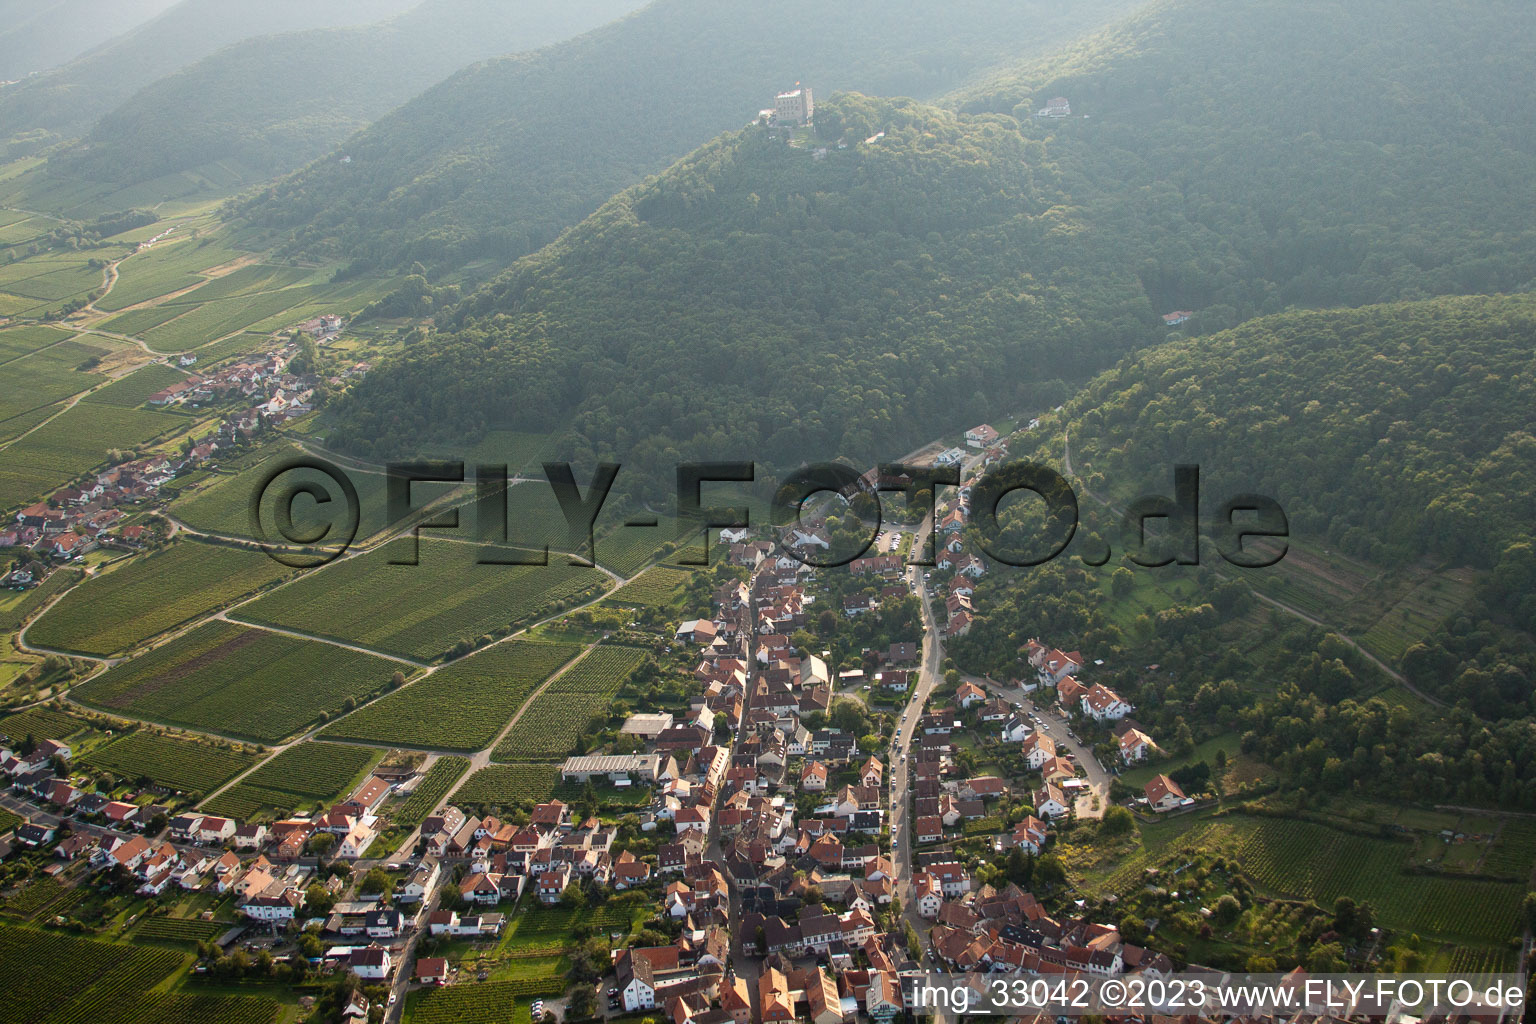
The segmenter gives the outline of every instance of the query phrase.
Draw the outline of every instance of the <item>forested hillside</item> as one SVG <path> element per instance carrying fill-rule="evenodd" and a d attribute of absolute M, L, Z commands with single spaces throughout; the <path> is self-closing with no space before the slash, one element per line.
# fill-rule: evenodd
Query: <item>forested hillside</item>
<path fill-rule="evenodd" d="M 959 97 L 962 110 L 1015 113 L 1031 137 L 1050 140 L 1052 157 L 1068 170 L 1074 199 L 1121 236 L 1155 306 L 1199 312 L 1190 328 L 1212 331 L 1293 305 L 1355 305 L 1436 294 L 1512 290 L 1536 284 L 1536 204 L 1510 200 L 1529 191 L 1536 162 L 1536 80 L 1526 71 L 1536 59 L 1536 8 L 1517 0 L 1446 4 L 1432 0 L 1158 0 L 1131 18 L 1060 55 L 1037 61 Z M 1040 119 L 1031 116 L 1058 95 L 1071 101 L 1071 119 Z"/>
<path fill-rule="evenodd" d="M 1166 337 L 1157 313 L 1192 307 L 1198 327 L 1293 304 L 1318 306 L 1523 285 L 1536 279 L 1536 236 L 1529 209 L 1510 211 L 1508 185 L 1536 178 L 1531 139 L 1517 130 L 1526 109 L 1505 101 L 1426 143 L 1378 138 L 1395 121 L 1369 112 L 1422 110 L 1424 99 L 1536 93 L 1536 80 L 1507 77 L 1507 57 L 1523 51 L 1536 11 L 1450 19 L 1429 4 L 1360 0 L 1381 15 L 1368 68 L 1343 59 L 1352 45 L 1313 39 L 1306 5 L 1187 2 L 1159 6 L 1163 21 L 1139 20 L 1065 62 L 1088 69 L 1072 91 L 1090 97 L 1129 77 L 1180 82 L 1190 62 L 1210 78 L 1201 106 L 1216 113 L 1180 130 L 1167 111 L 1187 106 L 1140 85 L 1142 113 L 1174 140 L 1136 155 L 1119 135 L 1102 144 L 1091 133 L 1129 111 L 1047 124 L 1027 112 L 951 115 L 915 104 L 848 97 L 822 104 L 815 138 L 797 149 L 763 128 L 726 135 L 653 180 L 622 194 L 588 221 L 438 318 L 439 336 L 372 375 L 341 408 L 336 441 L 363 453 L 397 452 L 423 437 L 473 438 L 495 424 L 535 430 L 567 425 L 548 409 L 573 409 L 579 452 L 663 472 L 675 457 L 744 455 L 779 465 L 825 457 L 892 458 L 940 432 L 1045 399 L 1052 381 L 1082 379 L 1138 347 Z M 1297 120 L 1286 105 L 1298 61 L 1323 81 L 1317 93 L 1350 92 L 1362 122 L 1347 136 L 1330 119 Z M 1487 50 L 1488 60 L 1428 75 L 1414 58 L 1425 33 Z M 426 314 L 442 299 L 419 281 L 389 311 Z M 1221 39 L 1267 27 L 1263 60 Z M 1308 64 L 1320 46 L 1339 61 Z"/>
<path fill-rule="evenodd" d="M 168 9 L 175 0 L 5 0 L 0 6 L 0 81 L 17 79 L 64 63 Z"/>
<path fill-rule="evenodd" d="M 1095 379 L 1013 453 L 1061 465 L 1063 432 L 1069 432 L 1086 533 L 1097 530 L 1115 545 L 1114 559 L 1101 570 L 1083 570 L 1076 552 L 1038 569 L 997 568 L 978 585 L 976 624 L 948 650 L 967 671 L 1017 674 L 1019 648 L 1032 635 L 1091 652 L 1108 666 L 1094 674 L 1136 703 L 1136 717 L 1162 738 L 1242 732 L 1242 749 L 1282 768 L 1292 785 L 1338 790 L 1353 783 L 1382 796 L 1466 800 L 1532 808 L 1536 767 L 1536 555 L 1530 511 L 1536 472 L 1536 296 L 1446 298 L 1341 311 L 1288 313 L 1210 336 L 1159 345 Z M 1200 568 L 1136 568 L 1123 561 L 1122 537 L 1097 499 L 1171 492 L 1172 466 L 1197 463 L 1207 530 L 1218 504 L 1233 493 L 1258 492 L 1279 500 L 1309 560 L 1340 549 L 1369 558 L 1369 576 L 1418 574 L 1431 594 L 1448 566 L 1479 569 L 1461 606 L 1390 660 L 1421 693 L 1448 706 L 1420 716 L 1430 706 L 1398 689 L 1353 644 L 1257 600 L 1283 581 L 1273 572 L 1237 573 L 1207 545 Z M 1033 505 L 1004 513 L 1008 530 L 1045 537 Z M 1324 565 L 1310 571 L 1345 578 L 1352 570 Z"/>
<path fill-rule="evenodd" d="M 183 0 L 159 16 L 66 65 L 0 90 L 0 137 L 8 159 L 78 133 L 147 84 L 172 73 L 229 44 L 259 34 L 373 22 L 413 6 L 412 0 L 245 0 L 236 4 L 221 0 Z"/>
<path fill-rule="evenodd" d="M 126 185 L 221 160 L 233 160 L 251 173 L 268 176 L 292 170 L 315 158 L 367 123 L 468 64 L 490 56 L 543 46 L 601 25 L 640 6 L 642 0 L 574 0 L 556 5 L 507 4 L 502 0 L 431 0 L 402 15 L 375 25 L 261 36 L 224 48 L 176 74 L 156 81 L 104 117 L 77 147 L 50 160 L 50 173 Z"/>
<path fill-rule="evenodd" d="M 375 124 L 343 147 L 351 162 L 327 158 L 277 186 L 240 211 L 280 240 L 293 231 L 292 250 L 365 262 L 453 268 L 483 256 L 505 263 L 538 248 L 621 189 L 662 168 L 722 131 L 740 126 L 796 81 L 805 81 L 822 97 L 837 89 L 924 97 L 957 88 L 983 69 L 1055 46 L 1135 6 L 1135 0 L 967 0 L 935 9 L 858 0 L 834 4 L 797 0 L 764 5 L 741 0 L 659 0 L 626 20 L 538 53 L 495 60 L 467 69 Z"/>
<path fill-rule="evenodd" d="M 876 101 L 852 94 L 826 101 L 820 116 L 826 152 L 788 145 L 787 133 L 754 127 L 715 140 L 653 181 L 626 191 L 573 231 L 439 318 L 440 334 L 366 377 L 343 403 L 331 444 L 373 454 L 400 452 L 427 440 L 462 443 L 497 425 L 548 431 L 574 412 L 575 455 L 617 459 L 634 474 L 668 482 L 679 457 L 744 458 L 782 465 L 841 455 L 897 457 L 945 423 L 1065 394 L 1060 379 L 1091 373 L 1101 353 L 1126 351 L 1154 337 L 1151 311 L 1133 274 L 1116 268 L 1114 249 L 1096 244 L 1071 209 L 1041 145 L 1026 142 L 1006 116 L 961 116 L 908 101 Z M 398 295 L 389 304 L 404 312 L 431 312 L 430 305 L 402 305 Z"/>

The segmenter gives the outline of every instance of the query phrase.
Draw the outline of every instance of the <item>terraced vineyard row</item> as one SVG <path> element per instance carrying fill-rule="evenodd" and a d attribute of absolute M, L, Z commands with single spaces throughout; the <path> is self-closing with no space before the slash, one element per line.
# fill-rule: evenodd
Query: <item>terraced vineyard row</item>
<path fill-rule="evenodd" d="M 470 766 L 469 758 L 445 756 L 438 759 L 423 777 L 411 794 L 392 815 L 393 824 L 411 829 L 433 811 L 446 794 Z"/>
<path fill-rule="evenodd" d="M 1430 935 L 1498 942 L 1515 934 L 1517 912 L 1525 887 L 1515 884 L 1405 874 L 1406 845 L 1342 833 L 1306 821 L 1256 821 L 1239 855 L 1246 869 L 1264 889 L 1288 896 L 1311 899 L 1328 907 L 1340 894 L 1371 903 L 1383 925 Z"/>
<path fill-rule="evenodd" d="M 205 808 L 208 812 L 240 818 L 249 818 L 264 806 L 284 811 L 298 806 L 329 800 L 339 796 L 379 754 L 367 748 L 330 743 L 306 742 L 283 751 L 233 787 L 206 803 Z"/>
<path fill-rule="evenodd" d="M 654 566 L 610 595 L 608 603 L 627 606 L 664 608 L 670 605 L 692 577 L 692 571 L 667 566 Z"/>
<path fill-rule="evenodd" d="M 212 940 L 230 926 L 216 922 L 193 919 L 162 917 L 150 917 L 139 924 L 134 933 L 136 939 L 193 943 Z"/>
<path fill-rule="evenodd" d="M 526 1024 L 529 1014 L 526 997 L 521 1000 L 520 982 L 508 981 L 469 985 L 458 985 L 437 989 L 425 989 L 413 994 L 406 1013 L 406 1020 L 413 1024 L 522 1024 Z"/>
<path fill-rule="evenodd" d="M 599 646 L 550 685 L 524 712 L 494 753 L 496 760 L 509 761 L 561 760 L 570 753 L 588 722 L 594 717 L 605 716 L 614 696 L 628 677 L 644 661 L 645 653 L 631 648 Z"/>
<path fill-rule="evenodd" d="M 576 646 L 519 640 L 502 643 L 454 663 L 415 684 L 394 692 L 338 721 L 323 732 L 325 736 L 442 749 L 476 751 L 487 745 L 540 683 L 580 652 Z"/>
<path fill-rule="evenodd" d="M 324 643 L 264 631 L 215 620 L 77 687 L 76 697 L 87 704 L 139 718 L 272 742 L 302 730 L 323 714 L 336 714 L 345 705 L 385 686 L 400 666 L 384 659 Z"/>
<path fill-rule="evenodd" d="M 186 738 L 176 738 L 139 730 L 93 750 L 82 759 L 82 763 L 110 771 L 121 778 L 132 780 L 147 778 L 160 785 L 183 792 L 210 791 L 251 766 L 257 760 L 254 753 L 233 750 Z"/>
<path fill-rule="evenodd" d="M 511 802 L 528 799 L 543 801 L 551 796 L 559 776 L 558 767 L 549 763 L 518 763 L 514 764 L 494 764 L 481 769 L 468 779 L 455 796 L 457 803 L 477 806 L 488 809 L 505 806 Z"/>

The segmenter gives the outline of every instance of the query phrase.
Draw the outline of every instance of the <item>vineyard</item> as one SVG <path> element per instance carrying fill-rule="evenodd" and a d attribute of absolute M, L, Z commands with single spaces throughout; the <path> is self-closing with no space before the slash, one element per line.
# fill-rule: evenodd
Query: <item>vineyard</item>
<path fill-rule="evenodd" d="M 136 1024 L 195 1024 L 202 1021 L 217 1021 L 221 1024 L 272 1024 L 280 1017 L 281 1005 L 268 999 L 221 996 L 164 995 L 151 992 L 167 975 L 184 967 L 186 955 L 172 950 L 112 944 L 22 928 L 0 926 L 0 971 L 6 979 L 7 998 L 0 1000 L 0 1024 L 97 1024 L 104 1021 L 132 1021 Z"/>
<path fill-rule="evenodd" d="M 407 1024 L 528 1024 L 530 1000 L 520 991 L 522 983 L 517 981 L 463 984 L 442 988 L 427 988 L 412 994 L 408 1002 L 404 1020 Z"/>
<path fill-rule="evenodd" d="M 16 742 L 30 734 L 36 739 L 50 739 L 65 740 L 90 728 L 90 723 L 86 720 L 63 711 L 45 707 L 35 707 L 0 719 L 0 731 Z"/>
<path fill-rule="evenodd" d="M 445 756 L 438 759 L 422 778 L 413 791 L 394 812 L 390 818 L 395 827 L 412 828 L 433 811 L 456 782 L 470 766 L 469 758 Z"/>
<path fill-rule="evenodd" d="M 528 707 L 494 752 L 495 759 L 504 761 L 561 760 L 570 753 L 591 718 L 605 715 L 615 695 L 626 680 L 644 661 L 645 653 L 632 648 L 598 646 L 559 677 Z"/>
<path fill-rule="evenodd" d="M 43 874 L 31 879 L 18 891 L 8 896 L 0 907 L 5 913 L 28 920 L 35 916 L 46 907 L 61 899 L 67 892 L 66 888 L 52 876 Z"/>
<path fill-rule="evenodd" d="M 127 562 L 78 586 L 32 624 L 26 638 L 36 645 L 103 656 L 131 648 L 160 633 L 287 576 L 291 571 L 259 552 L 185 540 L 161 552 Z"/>
<path fill-rule="evenodd" d="M 1493 942 L 1504 941 L 1517 932 L 1516 916 L 1525 888 L 1520 885 L 1404 873 L 1408 845 L 1341 833 L 1309 822 L 1265 820 L 1254 822 L 1239 855 L 1245 870 L 1261 887 L 1280 895 L 1313 900 L 1326 908 L 1341 894 L 1372 904 L 1383 926 L 1435 936 Z"/>
<path fill-rule="evenodd" d="M 471 545 L 422 539 L 418 565 L 392 565 L 390 560 L 410 557 L 410 539 L 402 539 L 320 570 L 241 609 L 237 617 L 249 622 L 297 629 L 407 657 L 422 659 L 438 658 L 460 644 L 470 644 L 601 593 L 608 578 L 594 569 L 567 566 L 564 560 L 553 556 L 548 566 L 481 565 L 476 562 L 477 548 Z"/>
<path fill-rule="evenodd" d="M 146 719 L 271 742 L 293 734 L 321 715 L 339 713 L 347 699 L 358 700 L 387 684 L 398 666 L 381 658 L 331 645 L 215 620 L 75 688 L 74 695 L 89 705 Z"/>
<path fill-rule="evenodd" d="M 131 780 L 147 778 L 156 784 L 183 792 L 210 791 L 254 764 L 256 759 L 254 754 L 219 747 L 193 739 L 171 737 L 141 730 L 122 737 L 93 750 L 81 760 L 85 765 L 109 771 L 120 778 Z"/>
<path fill-rule="evenodd" d="M 246 819 L 265 807 L 286 811 L 302 805 L 329 801 L 349 790 L 364 770 L 377 760 L 379 753 L 362 747 L 316 742 L 306 742 L 287 749 L 261 766 L 240 782 L 205 804 L 204 809 L 212 813 Z"/>
<path fill-rule="evenodd" d="M 509 641 L 453 663 L 417 683 L 390 694 L 331 725 L 323 735 L 358 740 L 467 751 L 479 750 L 490 742 L 539 684 L 579 652 L 576 646 L 528 641 Z"/>
<path fill-rule="evenodd" d="M 134 937 L 139 940 L 187 943 L 191 944 L 212 940 L 230 926 L 213 921 L 157 916 L 144 919 L 135 930 Z"/>
<path fill-rule="evenodd" d="M 558 767 L 548 763 L 523 763 L 519 764 L 494 764 L 481 769 L 473 774 L 454 796 L 457 803 L 477 806 L 486 809 L 506 806 L 513 802 L 526 800 L 543 801 L 549 799 L 559 778 Z"/>
<path fill-rule="evenodd" d="M 624 606 L 664 608 L 672 606 L 693 575 L 690 571 L 667 566 L 654 566 L 610 595 L 605 603 Z"/>
<path fill-rule="evenodd" d="M 1524 882 L 1529 880 L 1536 862 L 1536 824 L 1526 821 L 1510 820 L 1503 824 L 1497 837 L 1486 854 L 1483 865 L 1483 871 L 1488 874 Z"/>
<path fill-rule="evenodd" d="M 14 602 L 7 601 L 4 609 L 0 611 L 0 633 L 8 633 L 20 628 L 24 621 L 38 609 L 42 607 L 58 593 L 77 582 L 83 577 L 83 573 L 76 569 L 60 568 L 53 572 L 37 586 L 27 592 Z"/>

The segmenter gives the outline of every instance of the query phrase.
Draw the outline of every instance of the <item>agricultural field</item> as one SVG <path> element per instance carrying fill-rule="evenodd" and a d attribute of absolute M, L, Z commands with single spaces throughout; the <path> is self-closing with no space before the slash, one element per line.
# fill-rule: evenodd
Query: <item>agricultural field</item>
<path fill-rule="evenodd" d="M 144 405 L 153 394 L 186 379 L 185 372 L 168 365 L 157 363 L 151 363 L 113 382 L 88 396 L 84 401 L 95 404 L 110 405 L 130 408 Z"/>
<path fill-rule="evenodd" d="M 455 985 L 444 988 L 431 987 L 415 991 L 408 995 L 402 1024 L 527 1024 L 532 999 L 522 992 L 522 983 L 514 981 Z"/>
<path fill-rule="evenodd" d="M 0 461 L 0 510 L 31 503 L 105 462 L 108 450 L 136 448 L 187 425 L 187 418 L 150 410 L 84 403 L 66 411 L 5 449 L 4 459 Z"/>
<path fill-rule="evenodd" d="M 677 604 L 684 588 L 693 575 L 689 570 L 666 566 L 654 566 L 618 589 L 606 600 L 604 604 L 638 607 L 668 608 Z M 603 549 L 600 542 L 600 554 Z"/>
<path fill-rule="evenodd" d="M 39 316 L 70 298 L 88 293 L 102 284 L 103 269 L 89 265 L 91 257 L 84 254 L 59 252 L 36 256 L 0 267 L 0 314 L 23 316 Z"/>
<path fill-rule="evenodd" d="M 662 547 L 676 540 L 676 522 L 671 517 L 661 516 L 656 527 L 627 527 L 620 523 L 603 533 L 601 523 L 597 540 L 598 563 L 622 576 L 628 577 L 639 571 L 647 562 L 660 553 Z"/>
<path fill-rule="evenodd" d="M 110 772 L 124 780 L 148 779 L 155 784 L 185 793 L 208 792 L 252 766 L 258 758 L 253 751 L 229 748 L 190 738 L 169 736 L 140 730 L 93 749 L 80 759 L 83 764 Z"/>
<path fill-rule="evenodd" d="M 173 950 L 100 942 L 57 933 L 9 926 L 0 928 L 0 970 L 7 979 L 7 997 L 0 1005 L 0 1024 L 36 1024 L 43 1021 L 71 1024 L 100 1021 L 141 1021 L 159 1024 L 217 1020 L 222 1024 L 275 1024 L 282 1014 L 281 1004 L 269 999 L 237 996 L 164 994 L 152 991 L 169 975 L 184 968 L 188 956 Z"/>
<path fill-rule="evenodd" d="M 245 819 L 265 807 L 285 812 L 300 807 L 330 802 L 350 791 L 361 779 L 363 773 L 377 763 L 383 752 L 362 747 L 320 742 L 305 742 L 289 748 L 262 765 L 235 786 L 205 803 L 204 809 L 212 813 Z"/>
<path fill-rule="evenodd" d="M 241 537 L 251 537 L 250 506 L 255 490 L 267 474 L 305 454 L 295 445 L 285 445 L 265 459 L 233 467 L 233 472 L 222 472 L 200 486 L 178 497 L 169 508 L 170 514 L 194 529 L 209 533 Z M 384 528 L 387 521 L 386 478 L 383 474 L 346 471 L 359 497 L 359 526 L 354 543 L 362 542 Z M 324 474 L 308 469 L 293 469 L 281 474 L 282 487 L 273 487 L 262 507 L 262 522 L 272 525 L 279 496 L 278 491 L 307 482 L 319 483 L 334 500 L 343 500 L 338 488 Z M 328 516 L 311 498 L 301 497 L 293 502 L 292 513 L 296 530 L 305 531 L 338 520 Z M 412 489 L 417 502 L 434 496 L 429 485 Z"/>
<path fill-rule="evenodd" d="M 1536 870 L 1536 823 L 1519 820 L 1507 820 L 1503 825 L 1483 860 L 1482 871 L 1486 874 L 1528 882 Z"/>
<path fill-rule="evenodd" d="M 1461 569 L 1427 576 L 1390 607 L 1360 638 L 1360 642 L 1378 656 L 1395 665 L 1409 646 L 1427 636 L 1441 622 L 1458 613 L 1474 593 L 1474 582 L 1470 570 Z"/>
<path fill-rule="evenodd" d="M 173 236 L 146 251 L 136 253 L 119 264 L 117 281 L 111 293 L 96 303 L 96 307 L 107 312 L 122 310 L 135 304 L 195 286 L 206 279 L 199 272 L 219 267 L 239 257 L 239 253 L 206 239 L 199 241 Z"/>
<path fill-rule="evenodd" d="M 0 732 L 17 742 L 29 734 L 36 739 L 48 739 L 67 740 L 85 733 L 95 731 L 91 723 L 84 718 L 47 706 L 32 708 L 0 719 Z"/>
<path fill-rule="evenodd" d="M 62 338 L 37 351 L 0 361 L 0 421 L 4 421 L 53 404 L 104 382 L 106 378 L 87 369 L 112 352 L 111 342 L 93 343 L 82 336 L 77 339 Z"/>
<path fill-rule="evenodd" d="M 0 366 L 18 358 L 68 339 L 73 336 L 73 332 L 66 329 L 47 325 L 38 324 L 6 327 L 0 330 Z"/>
<path fill-rule="evenodd" d="M 133 938 L 138 941 L 166 942 L 192 944 L 212 940 L 230 927 L 229 922 L 206 921 L 199 919 L 177 918 L 165 916 L 154 916 L 143 920 L 133 931 Z"/>
<path fill-rule="evenodd" d="M 177 352 L 193 348 L 235 334 L 304 303 L 314 301 L 321 292 L 318 288 L 299 287 L 270 292 L 249 294 L 205 302 L 187 310 L 183 315 L 146 330 L 141 337 L 157 352 Z M 190 301 L 202 288 L 184 297 Z M 296 315 L 289 318 L 296 321 L 304 318 Z"/>
<path fill-rule="evenodd" d="M 239 610 L 237 617 L 248 622 L 301 630 L 409 658 L 438 659 L 459 645 L 460 650 L 602 593 L 608 579 L 596 570 L 569 566 L 553 555 L 548 566 L 477 565 L 478 546 L 423 538 L 417 565 L 389 564 L 410 557 L 412 542 L 408 537 L 326 567 Z"/>
<path fill-rule="evenodd" d="M 38 646 L 105 656 L 132 648 L 160 633 L 228 604 L 240 597 L 282 580 L 294 572 L 257 551 L 187 540 L 142 558 L 136 558 L 92 578 L 70 592 L 29 627 L 26 640 Z"/>
<path fill-rule="evenodd" d="M 322 714 L 333 715 L 387 685 L 400 665 L 374 656 L 323 643 L 214 620 L 78 686 L 73 693 L 81 702 L 133 717 L 264 741 L 277 741 L 314 723 Z"/>
<path fill-rule="evenodd" d="M 576 646 L 525 641 L 504 642 L 446 666 L 431 675 L 358 710 L 324 730 L 325 736 L 410 746 L 469 751 L 479 750 L 490 742 L 539 684 L 580 652 Z"/>
<path fill-rule="evenodd" d="M 443 798 L 470 767 L 469 758 L 448 755 L 438 758 L 418 783 L 412 793 L 399 804 L 390 815 L 391 821 L 396 827 L 413 828 L 436 808 Z"/>
<path fill-rule="evenodd" d="M 1248 832 L 1238 856 L 1245 869 L 1261 887 L 1277 895 L 1315 900 L 1321 906 L 1331 906 L 1336 896 L 1347 895 L 1372 904 L 1383 926 L 1440 938 L 1501 943 L 1516 933 L 1518 908 L 1525 891 L 1524 885 L 1405 873 L 1410 844 L 1363 837 L 1303 821 L 1264 819 L 1248 822 Z"/>
<path fill-rule="evenodd" d="M 53 572 L 37 586 L 25 591 L 0 591 L 0 633 L 9 633 L 19 629 L 26 619 L 56 595 L 82 578 L 82 573 L 77 569 L 61 568 Z"/>
<path fill-rule="evenodd" d="M 553 763 L 516 763 L 512 764 L 492 764 L 475 772 L 454 795 L 457 803 L 489 809 L 506 806 L 527 800 L 544 801 L 550 798 L 559 779 L 559 768 Z"/>
<path fill-rule="evenodd" d="M 525 711 L 492 754 L 499 761 L 561 760 L 570 753 L 590 719 L 605 714 L 615 695 L 628 677 L 644 661 L 645 653 L 633 648 L 598 646 L 554 681 Z"/>

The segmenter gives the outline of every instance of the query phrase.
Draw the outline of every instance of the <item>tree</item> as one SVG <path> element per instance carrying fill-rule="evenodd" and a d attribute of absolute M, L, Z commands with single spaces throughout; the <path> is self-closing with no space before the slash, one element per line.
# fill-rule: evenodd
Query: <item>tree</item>
<path fill-rule="evenodd" d="M 1107 836 L 1121 836 L 1129 834 L 1135 831 L 1135 820 L 1129 809 L 1117 805 L 1107 809 L 1104 814 L 1099 826 L 1100 833 Z"/>
<path fill-rule="evenodd" d="M 1134 590 L 1135 584 L 1134 574 L 1127 567 L 1120 567 L 1111 575 L 1111 593 L 1117 599 L 1124 599 Z"/>
<path fill-rule="evenodd" d="M 587 1019 L 596 1015 L 597 1007 L 596 991 L 594 985 L 590 982 L 583 982 L 572 987 L 569 993 L 567 1007 L 567 1017 L 574 1019 Z"/>
<path fill-rule="evenodd" d="M 1242 906 L 1239 900 L 1230 893 L 1226 893 L 1218 900 L 1212 909 L 1212 920 L 1217 924 L 1224 927 L 1229 927 L 1236 922 L 1242 911 Z"/>
<path fill-rule="evenodd" d="M 309 885 L 305 892 L 305 908 L 318 917 L 329 913 L 336 901 L 334 895 L 318 882 Z"/>

